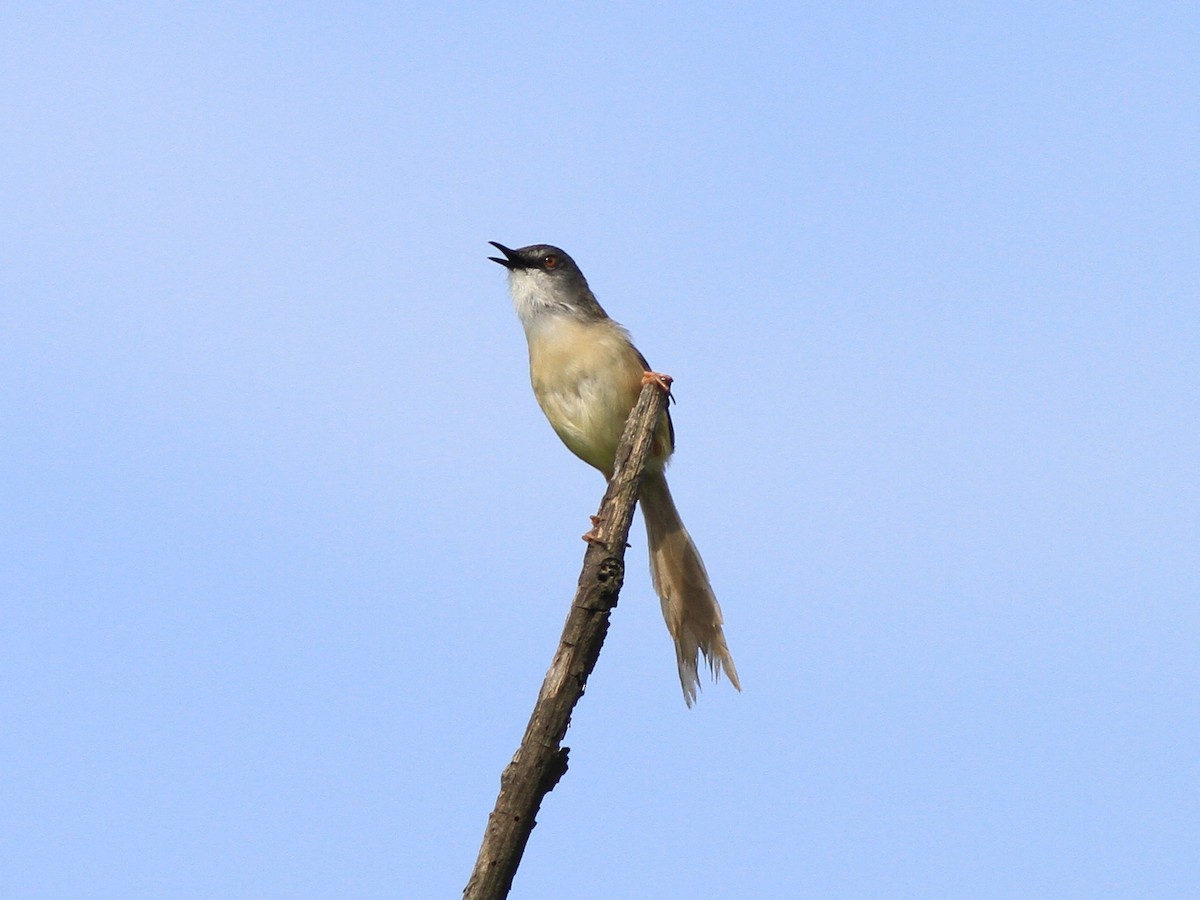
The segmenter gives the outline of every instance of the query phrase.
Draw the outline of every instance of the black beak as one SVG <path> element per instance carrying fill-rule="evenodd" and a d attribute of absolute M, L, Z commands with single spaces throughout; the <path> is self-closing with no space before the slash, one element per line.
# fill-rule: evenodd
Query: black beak
<path fill-rule="evenodd" d="M 527 264 L 518 252 L 506 247 L 499 243 L 492 241 L 489 243 L 503 253 L 506 258 L 488 257 L 488 259 L 502 265 L 511 270 L 527 268 Z"/>

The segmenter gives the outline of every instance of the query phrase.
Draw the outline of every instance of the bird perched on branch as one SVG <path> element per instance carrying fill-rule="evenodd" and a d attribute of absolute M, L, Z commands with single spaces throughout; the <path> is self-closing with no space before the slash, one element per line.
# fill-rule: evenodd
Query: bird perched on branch
<path fill-rule="evenodd" d="M 611 479 L 617 446 L 627 419 L 646 380 L 653 380 L 669 390 L 670 378 L 654 372 L 632 342 L 627 331 L 604 312 L 575 261 L 561 249 L 540 243 L 514 250 L 492 241 L 504 258 L 489 257 L 507 268 L 510 292 L 527 338 L 534 395 L 556 433 L 573 453 Z M 739 691 L 739 679 L 722 630 L 723 618 L 700 554 L 684 526 L 669 491 L 663 469 L 674 449 L 674 431 L 668 412 L 659 424 L 638 496 L 647 530 L 652 578 L 676 651 L 679 676 L 688 707 L 694 702 L 698 688 L 698 655 L 702 653 L 716 679 L 723 672 Z"/>

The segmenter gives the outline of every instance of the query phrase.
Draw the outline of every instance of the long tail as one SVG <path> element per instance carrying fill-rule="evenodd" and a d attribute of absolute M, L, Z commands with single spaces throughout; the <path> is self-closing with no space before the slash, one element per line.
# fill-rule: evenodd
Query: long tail
<path fill-rule="evenodd" d="M 680 518 L 663 474 L 647 472 L 644 476 L 640 491 L 640 502 L 647 529 L 652 580 L 660 599 L 664 618 L 676 648 L 679 675 L 687 706 L 691 706 L 696 699 L 698 687 L 697 656 L 702 652 L 715 680 L 724 672 L 735 689 L 741 690 L 737 672 L 722 630 L 723 617 L 701 557 Z"/>

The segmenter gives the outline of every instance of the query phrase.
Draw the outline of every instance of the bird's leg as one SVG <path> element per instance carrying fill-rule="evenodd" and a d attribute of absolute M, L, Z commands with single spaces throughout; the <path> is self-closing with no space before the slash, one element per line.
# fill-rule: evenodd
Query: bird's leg
<path fill-rule="evenodd" d="M 590 544 L 600 544 L 604 543 L 600 538 L 598 533 L 600 524 L 602 520 L 599 516 L 591 515 L 592 529 L 582 536 L 582 540 Z"/>
<path fill-rule="evenodd" d="M 600 538 L 598 533 L 600 524 L 604 520 L 600 517 L 593 515 L 590 516 L 593 526 L 591 530 L 582 536 L 582 540 L 590 544 L 598 544 L 603 546 L 607 546 L 607 542 Z M 625 543 L 626 548 L 632 547 L 631 543 Z"/>
<path fill-rule="evenodd" d="M 666 374 L 650 371 L 643 372 L 642 381 L 643 386 L 647 384 L 654 383 L 665 393 L 670 397 L 673 380 L 672 376 Z"/>
<path fill-rule="evenodd" d="M 643 372 L 642 381 L 643 385 L 650 383 L 656 383 L 665 391 L 669 391 L 673 381 L 673 377 L 667 374 L 650 371 Z"/>

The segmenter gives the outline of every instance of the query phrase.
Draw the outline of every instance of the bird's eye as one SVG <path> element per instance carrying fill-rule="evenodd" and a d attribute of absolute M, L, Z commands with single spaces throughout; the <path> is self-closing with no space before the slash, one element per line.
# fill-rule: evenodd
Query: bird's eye
<path fill-rule="evenodd" d="M 543 259 L 543 264 L 546 270 L 552 270 L 558 267 L 559 263 L 559 258 L 553 254 L 548 254 Z"/>

